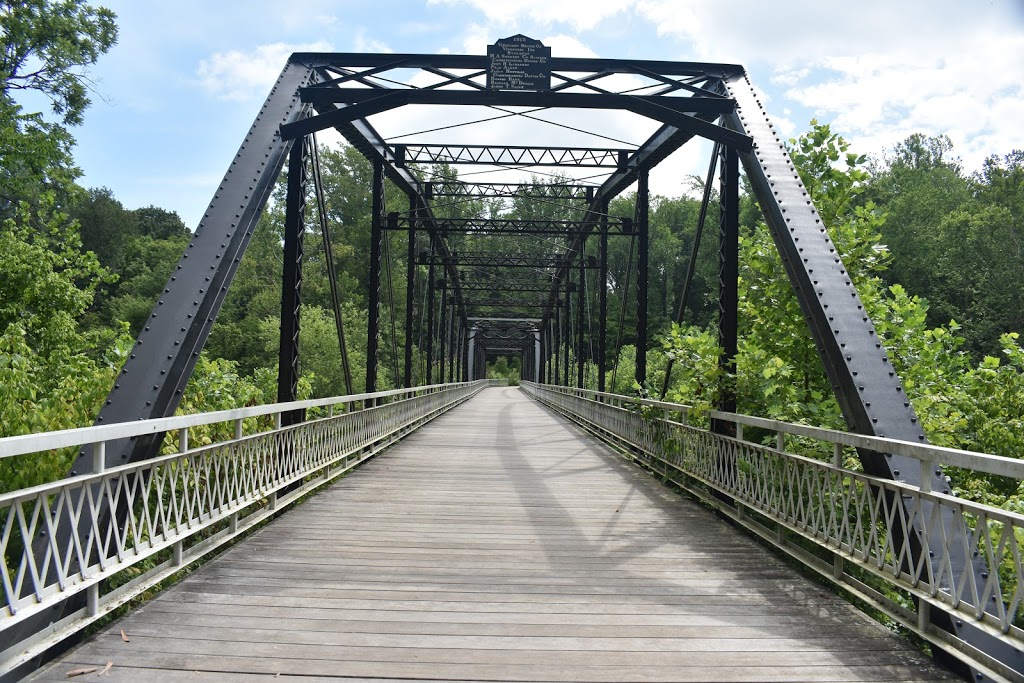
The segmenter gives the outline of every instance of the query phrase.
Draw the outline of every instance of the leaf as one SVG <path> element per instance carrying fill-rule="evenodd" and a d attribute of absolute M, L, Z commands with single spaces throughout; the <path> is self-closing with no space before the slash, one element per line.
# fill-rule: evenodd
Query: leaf
<path fill-rule="evenodd" d="M 126 633 L 124 629 L 120 630 L 121 639 L 125 642 L 130 642 L 130 640 Z"/>
<path fill-rule="evenodd" d="M 113 665 L 113 660 L 109 660 L 105 666 L 102 670 L 97 673 L 98 676 L 110 676 L 109 672 Z M 123 635 L 123 630 L 122 633 Z"/>

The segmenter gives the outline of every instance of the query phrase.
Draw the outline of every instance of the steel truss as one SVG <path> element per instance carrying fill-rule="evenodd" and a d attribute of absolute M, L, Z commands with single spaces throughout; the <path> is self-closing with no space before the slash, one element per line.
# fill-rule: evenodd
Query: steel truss
<path fill-rule="evenodd" d="M 489 165 L 504 165 L 538 167 L 543 166 L 597 168 L 607 167 L 622 168 L 633 150 L 625 149 L 499 146 L 467 145 L 395 145 L 396 163 L 400 165 L 407 163 L 430 164 Z"/>
<path fill-rule="evenodd" d="M 425 225 L 420 218 L 406 215 L 393 214 L 387 226 L 387 230 L 407 231 L 416 224 L 415 229 L 430 232 L 474 234 L 479 233 L 487 234 L 579 236 L 593 232 L 594 223 L 590 221 L 556 220 L 551 219 L 529 220 L 506 218 L 435 218 Z M 632 221 L 627 218 L 618 218 L 608 223 L 612 234 L 629 236 L 635 234 Z"/>
<path fill-rule="evenodd" d="M 555 200 L 586 201 L 589 206 L 591 196 L 598 186 L 592 185 L 556 183 L 550 184 L 524 183 L 477 183 L 454 180 L 436 180 L 427 183 L 433 198 L 468 198 L 473 199 L 496 198 L 541 198 Z"/>
<path fill-rule="evenodd" d="M 722 368 L 731 370 L 735 351 L 737 201 L 740 164 L 765 216 L 851 432 L 923 442 L 924 436 L 898 377 L 775 128 L 768 119 L 742 66 L 728 64 L 551 57 L 549 90 L 503 90 L 487 88 L 488 60 L 486 55 L 292 54 L 235 156 L 96 420 L 99 425 L 173 415 L 278 175 L 290 156 L 282 300 L 280 394 L 293 393 L 298 371 L 304 215 L 310 135 L 332 127 L 372 163 L 374 171 L 369 282 L 367 392 L 375 391 L 381 332 L 382 240 L 387 231 L 407 232 L 406 342 L 404 383 L 414 383 L 414 308 L 426 307 L 416 349 L 424 360 L 426 382 L 481 378 L 488 354 L 520 352 L 523 371 L 540 382 L 583 385 L 585 361 L 596 364 L 598 389 L 603 389 L 608 364 L 608 238 L 630 239 L 636 249 L 637 381 L 646 382 L 648 206 L 647 180 L 650 170 L 695 136 L 712 140 L 722 152 L 720 231 Z M 385 138 L 370 118 L 401 107 L 480 107 L 504 115 L 530 118 L 520 107 L 628 112 L 651 121 L 655 130 L 643 142 L 620 148 L 509 146 Z M 424 181 L 410 165 L 443 162 L 453 165 L 486 164 L 520 168 L 596 166 L 608 172 L 594 185 L 559 178 L 553 183 L 462 183 L 451 177 Z M 451 207 L 463 199 L 527 199 L 539 207 L 550 201 L 575 214 L 571 220 L 458 217 Z M 867 473 L 948 494 L 950 488 L 941 471 L 907 457 L 863 450 L 860 455 Z M 503 249 L 458 253 L 465 236 L 482 239 L 544 238 L 555 246 L 544 258 L 520 257 Z M 107 442 L 101 464 L 107 468 L 151 458 L 159 453 L 160 435 Z M 939 609 L 933 621 L 1024 674 L 1022 653 L 1002 650 L 976 628 L 953 622 Z M 639 189 L 633 217 L 608 216 L 609 201 L 636 183 Z M 384 214 L 384 181 L 390 182 L 409 199 L 408 212 Z M 958 577 L 971 562 L 972 540 L 964 537 L 948 563 Z M 70 474 L 93 472 L 94 455 L 83 450 Z M 532 267 L 542 273 L 530 286 L 508 271 Z M 582 314 L 597 298 L 597 340 Z M 61 617 L 56 607 L 27 627 L 39 629 Z M 72 521 L 63 519 L 52 532 L 66 540 Z M 966 534 L 948 525 L 930 533 Z M 483 267 L 497 273 L 490 281 L 478 278 Z M 417 273 L 414 261 L 426 266 L 426 278 Z M 100 516 L 127 512 L 107 509 Z"/>

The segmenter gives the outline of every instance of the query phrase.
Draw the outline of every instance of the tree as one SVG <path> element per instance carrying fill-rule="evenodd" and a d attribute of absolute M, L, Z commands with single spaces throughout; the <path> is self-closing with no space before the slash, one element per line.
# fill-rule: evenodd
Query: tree
<path fill-rule="evenodd" d="M 77 0 L 0 0 L 0 32 L 4 44 L 0 56 L 0 220 L 19 213 L 19 204 L 51 192 L 59 207 L 67 208 L 82 190 L 74 183 L 81 173 L 73 163 L 71 151 L 75 140 L 64 126 L 79 124 L 89 103 L 87 69 L 116 42 L 117 34 L 114 14 L 106 8 L 95 8 Z M 47 122 L 40 112 L 25 112 L 14 96 L 21 91 L 36 91 L 50 100 L 53 111 L 61 117 L 59 123 Z"/>
<path fill-rule="evenodd" d="M 49 98 L 54 113 L 58 114 L 65 125 L 76 125 L 82 122 L 83 113 L 90 103 L 88 93 L 91 84 L 86 71 L 117 42 L 116 16 L 111 10 L 86 4 L 80 0 L 1 0 L 0 5 L 0 27 L 4 42 L 0 63 L 0 91 L 8 98 L 13 90 L 35 90 Z"/>

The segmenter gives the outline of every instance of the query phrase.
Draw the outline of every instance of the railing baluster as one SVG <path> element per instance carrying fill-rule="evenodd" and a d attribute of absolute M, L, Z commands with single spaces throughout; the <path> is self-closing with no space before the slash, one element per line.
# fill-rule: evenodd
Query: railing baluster
<path fill-rule="evenodd" d="M 594 433 L 642 458 L 656 472 L 676 471 L 695 479 L 689 489 L 796 558 L 848 590 L 858 591 L 865 583 L 919 597 L 916 616 L 875 587 L 872 601 L 880 600 L 888 615 L 921 632 L 935 645 L 952 635 L 934 636 L 931 616 L 934 606 L 924 597 L 939 601 L 959 619 L 984 622 L 1015 650 L 1024 647 L 1024 638 L 1017 625 L 1024 622 L 1024 516 L 967 500 L 936 496 L 927 483 L 940 463 L 1024 481 L 1024 462 L 1018 460 L 712 411 L 711 418 L 735 424 L 735 440 L 689 425 L 687 406 L 523 382 L 523 391 L 539 401 L 588 425 Z M 900 454 L 920 460 L 921 489 L 844 468 L 844 451 L 849 447 Z M 947 566 L 949 553 L 972 549 L 988 555 L 989 573 L 982 575 L 983 588 L 970 574 L 954 580 Z M 950 532 L 911 533 L 913 510 L 931 509 L 924 528 L 940 529 L 946 518 L 954 521 Z M 745 439 L 744 426 L 775 432 L 774 449 Z M 922 565 L 903 572 L 903 560 L 910 557 L 912 539 L 923 544 Z M 652 424 L 639 414 L 645 406 L 660 407 L 662 418 Z M 805 445 L 805 438 L 826 445 L 824 458 L 813 448 L 804 456 L 797 454 Z M 793 540 L 798 536 L 821 548 L 817 560 Z M 737 497 L 735 506 L 725 506 L 712 495 L 715 490 Z M 854 576 L 847 572 L 846 561 L 854 562 L 860 572 Z M 795 454 L 786 452 L 787 437 L 802 437 L 789 443 Z M 673 411 L 680 419 L 668 429 Z M 995 603 L 987 612 L 979 602 Z M 986 666 L 993 666 L 992 659 L 981 659 Z"/>

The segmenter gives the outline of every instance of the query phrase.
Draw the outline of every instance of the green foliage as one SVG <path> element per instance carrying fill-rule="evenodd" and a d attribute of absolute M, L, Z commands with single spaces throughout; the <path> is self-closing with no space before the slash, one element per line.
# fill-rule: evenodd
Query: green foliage
<path fill-rule="evenodd" d="M 91 424 L 132 344 L 124 326 L 83 333 L 77 322 L 91 304 L 96 288 L 111 277 L 91 254 L 83 254 L 76 248 L 74 224 L 52 206 L 52 198 L 43 197 L 46 208 L 34 208 L 22 202 L 16 215 L 0 224 L 0 364 L 0 437 L 86 426 Z M 63 477 L 74 454 L 66 452 L 3 460 L 0 487 L 5 491 Z"/>
<path fill-rule="evenodd" d="M 94 7 L 79 0 L 4 0 L 0 5 L 0 31 L 3 35 L 4 47 L 0 60 L 0 84 L 5 95 L 14 90 L 35 90 L 49 98 L 54 113 L 59 114 L 66 125 L 81 124 L 83 114 L 90 102 L 88 95 L 89 83 L 85 69 L 93 64 L 117 42 L 117 28 L 114 13 L 103 7 Z"/>
<path fill-rule="evenodd" d="M 1023 457 L 1024 356 L 1015 332 L 999 336 L 999 354 L 977 359 L 966 349 L 962 326 L 954 322 L 938 327 L 931 322 L 928 303 L 898 284 L 887 286 L 882 279 L 890 265 L 899 263 L 882 243 L 887 216 L 869 197 L 880 195 L 865 167 L 865 157 L 849 153 L 849 145 L 826 126 L 812 122 L 812 131 L 791 142 L 793 159 L 902 379 L 930 441 L 939 445 Z M 713 405 L 722 382 L 736 381 L 740 412 L 841 429 L 843 420 L 766 225 L 758 221 L 741 235 L 740 306 L 741 335 L 735 380 L 717 375 L 717 344 L 712 329 L 673 327 L 661 343 L 678 364 L 669 394 L 670 400 L 706 407 Z M 933 261 L 945 269 L 948 287 L 964 296 L 1020 296 L 1016 288 L 1000 287 L 993 274 L 1014 261 L 1012 225 L 1015 193 L 1021 185 L 1015 156 L 1005 168 L 994 160 L 987 167 L 1004 207 L 978 207 L 946 213 L 938 235 L 945 242 L 968 254 L 959 268 L 938 258 Z M 882 183 L 898 183 L 912 193 L 929 185 L 918 174 L 928 169 L 949 181 L 959 171 L 942 157 L 949 150 L 945 141 L 910 138 Z M 960 481 L 960 492 L 978 499 L 994 500 L 1013 492 L 995 478 L 973 478 Z M 995 248 L 998 243 L 1010 245 L 1009 256 Z M 985 333 L 999 333 L 994 324 Z"/>
<path fill-rule="evenodd" d="M 514 360 L 511 364 L 507 357 L 502 356 L 492 363 L 488 363 L 486 374 L 487 378 L 492 379 L 503 379 L 508 381 L 509 386 L 518 386 L 520 379 L 520 371 L 519 363 Z"/>

